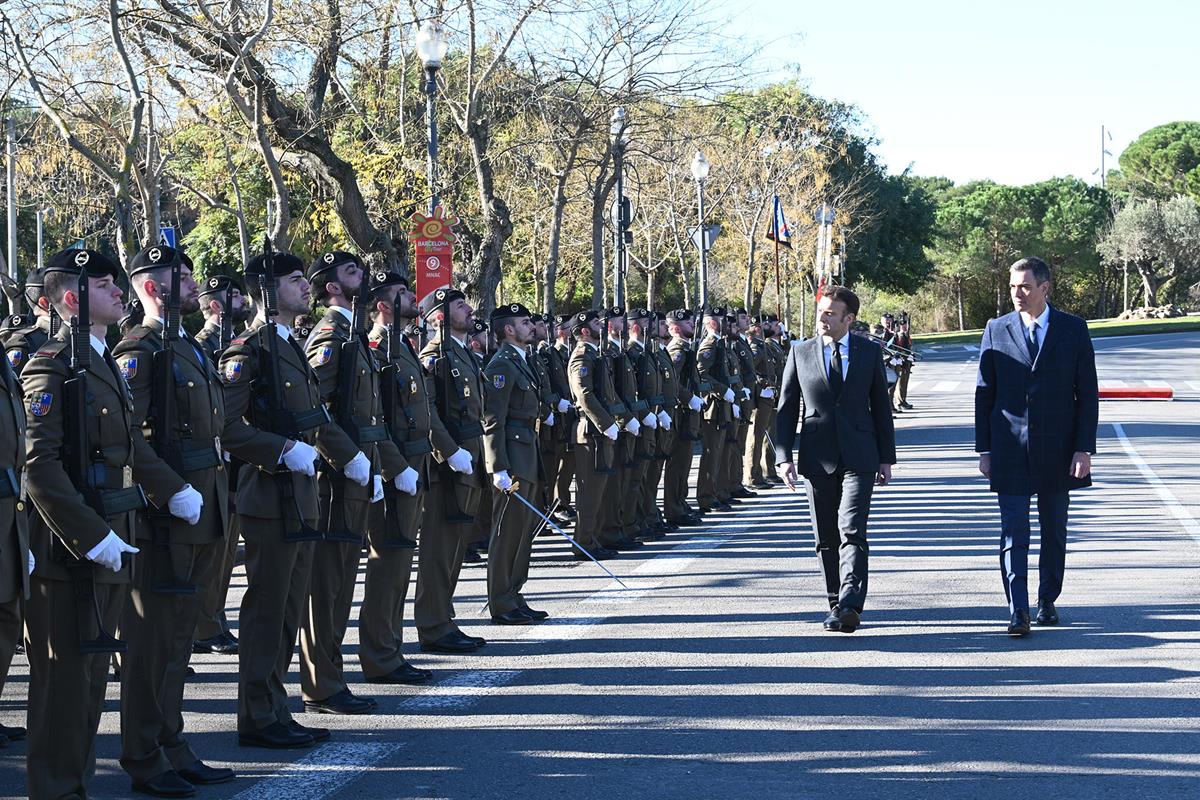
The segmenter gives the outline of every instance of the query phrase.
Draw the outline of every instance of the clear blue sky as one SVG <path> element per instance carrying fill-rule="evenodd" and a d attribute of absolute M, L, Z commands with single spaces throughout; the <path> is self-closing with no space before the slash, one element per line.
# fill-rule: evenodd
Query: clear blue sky
<path fill-rule="evenodd" d="M 1004 183 L 1028 183 L 1060 175 L 1074 175 L 1090 180 L 1099 165 L 1101 124 L 1112 130 L 1110 166 L 1128 143 L 1150 127 L 1181 119 L 1200 119 L 1200 2 L 1149 0 L 1130 2 L 1059 0 L 991 2 L 908 0 L 844 2 L 801 0 L 734 0 L 722 10 L 732 17 L 731 30 L 767 45 L 759 63 L 765 81 L 785 76 L 793 64 L 812 93 L 854 103 L 864 111 L 881 144 L 877 150 L 893 173 L 911 164 L 916 175 L 945 175 L 958 182 L 986 177 Z"/>

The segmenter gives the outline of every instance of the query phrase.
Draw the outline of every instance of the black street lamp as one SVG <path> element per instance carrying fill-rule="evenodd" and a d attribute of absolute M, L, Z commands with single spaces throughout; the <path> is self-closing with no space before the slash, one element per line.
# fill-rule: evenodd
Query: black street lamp
<path fill-rule="evenodd" d="M 432 215 L 439 204 L 437 185 L 437 160 L 438 138 L 435 113 L 435 100 L 437 89 L 436 76 L 448 48 L 441 23 L 434 20 L 425 20 L 420 26 L 416 36 L 416 48 L 425 70 L 426 78 L 425 87 L 428 128 L 427 175 L 430 193 L 430 214 Z"/>
<path fill-rule="evenodd" d="M 697 243 L 700 253 L 699 290 L 699 306 L 702 310 L 708 305 L 707 239 L 705 229 L 704 184 L 709 174 L 710 164 L 701 151 L 697 151 L 691 163 L 691 172 L 697 186 L 698 206 L 698 216 Z"/>
<path fill-rule="evenodd" d="M 629 205 L 624 193 L 624 167 L 623 162 L 625 150 L 629 142 L 629 138 L 626 132 L 627 122 L 624 107 L 617 107 L 610 118 L 610 130 L 614 155 L 614 169 L 616 177 L 616 201 L 613 206 L 613 218 L 615 237 L 614 304 L 623 306 L 625 302 L 626 241 L 629 224 Z"/>

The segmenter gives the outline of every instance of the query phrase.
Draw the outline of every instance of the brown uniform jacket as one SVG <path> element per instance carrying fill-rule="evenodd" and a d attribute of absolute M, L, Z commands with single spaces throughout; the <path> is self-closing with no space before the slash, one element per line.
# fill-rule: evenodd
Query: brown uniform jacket
<path fill-rule="evenodd" d="M 432 451 L 430 437 L 432 418 L 430 378 L 423 369 L 416 354 L 401 334 L 395 337 L 396 346 L 392 353 L 390 332 L 385 326 L 376 324 L 370 332 L 368 340 L 380 368 L 381 405 L 384 397 L 382 390 L 383 381 L 392 380 L 394 388 L 392 395 L 394 406 L 391 410 L 380 405 L 384 418 L 392 420 L 390 432 L 394 446 L 381 451 L 385 480 L 390 481 L 411 466 L 420 473 L 420 491 L 428 486 L 428 474 L 419 467 L 427 467 L 428 461 L 424 456 Z"/>
<path fill-rule="evenodd" d="M 645 403 L 647 410 L 641 413 L 639 421 L 643 420 L 647 413 L 656 414 L 663 406 L 662 387 L 657 362 L 652 352 L 640 341 L 634 340 L 628 344 L 626 352 L 632 367 L 639 402 Z M 642 459 L 655 457 L 657 451 L 657 441 L 658 431 L 643 425 L 635 449 L 637 456 Z"/>
<path fill-rule="evenodd" d="M 22 376 L 27 404 L 27 489 L 39 513 L 30 519 L 30 542 L 36 561 L 36 573 L 50 580 L 71 580 L 68 571 L 52 554 L 52 536 L 80 560 L 112 531 L 127 543 L 134 543 L 134 513 L 130 510 L 105 519 L 88 505 L 70 478 L 61 459 L 64 434 L 63 382 L 73 376 L 67 361 L 69 326 L 64 325 L 60 333 L 63 338 L 51 340 L 30 359 Z M 92 467 L 97 475 L 97 488 L 116 490 L 132 486 L 133 438 L 141 435 L 133 427 L 133 402 L 127 384 L 93 348 L 87 370 L 89 448 L 100 455 Z M 123 569 L 116 573 L 98 565 L 92 565 L 93 577 L 97 583 L 129 583 L 133 559 L 125 556 Z"/>
<path fill-rule="evenodd" d="M 505 342 L 488 362 L 484 375 L 488 386 L 483 419 L 483 441 L 487 470 L 491 475 L 506 469 L 511 478 L 533 482 L 539 479 L 539 448 L 535 428 L 543 407 L 535 374 L 525 356 L 517 351 L 513 345 Z"/>
<path fill-rule="evenodd" d="M 189 483 L 204 499 L 199 522 L 193 526 L 172 516 L 170 526 L 170 540 L 175 543 L 198 544 L 226 536 L 228 521 L 228 482 L 223 462 L 220 439 L 225 419 L 223 389 L 215 366 L 186 339 L 176 339 L 173 344 L 176 428 L 170 433 L 171 445 L 180 449 L 181 458 L 204 467 L 178 472 L 152 447 L 157 421 L 151 416 L 155 379 L 152 356 L 163 349 L 162 321 L 148 318 L 143 324 L 134 327 L 113 350 L 114 357 L 133 395 L 134 459 L 133 477 L 156 508 L 165 509 L 171 497 Z M 149 526 L 138 524 L 138 538 L 149 539 L 152 532 Z"/>
<path fill-rule="evenodd" d="M 208 321 L 204 326 L 195 336 L 195 340 L 201 347 L 204 352 L 215 366 L 219 361 L 220 353 L 220 328 L 215 321 Z"/>
<path fill-rule="evenodd" d="M 45 345 L 49 339 L 49 318 L 43 316 L 37 318 L 34 324 L 4 331 L 3 338 L 6 357 L 19 379 L 31 355 L 35 353 Z"/>
<path fill-rule="evenodd" d="M 696 364 L 700 385 L 708 387 L 708 391 L 701 397 L 706 401 L 703 409 L 704 419 L 722 424 L 732 420 L 731 405 L 725 401 L 724 395 L 727 389 L 733 389 L 736 395 L 738 389 L 734 387 L 729 371 L 729 360 L 724 339 L 710 334 L 700 342 L 697 352 Z"/>
<path fill-rule="evenodd" d="M 440 364 L 442 348 L 437 338 L 432 339 L 420 352 L 421 363 L 431 375 L 430 386 L 434 389 L 431 398 L 431 436 L 434 458 L 442 464 L 460 447 L 472 455 L 474 470 L 470 476 L 452 472 L 454 480 L 468 486 L 485 487 L 482 439 L 482 422 L 484 395 L 484 387 L 480 362 L 476 356 L 450 337 L 444 349 L 446 363 Z M 437 480 L 439 476 L 435 473 L 432 479 Z M 446 386 L 440 385 L 444 379 Z"/>
<path fill-rule="evenodd" d="M 0 498 L 0 603 L 8 603 L 20 596 L 28 597 L 29 587 L 27 566 L 29 546 L 29 517 L 23 492 L 23 472 L 26 455 L 26 416 L 21 387 L 9 363 L 0 363 L 0 426 Z"/>
<path fill-rule="evenodd" d="M 284 339 L 257 319 L 251 329 L 233 341 L 221 356 L 221 375 L 223 381 L 226 419 L 222 437 L 223 448 L 252 467 L 242 469 L 238 475 L 236 505 L 240 513 L 267 519 L 290 519 L 295 511 L 283 508 L 273 474 L 279 469 L 284 446 L 292 434 L 322 450 L 316 440 L 319 427 L 297 432 L 275 433 L 268 392 L 270 350 L 267 337 L 275 335 L 284 408 L 293 412 L 307 412 L 321 405 L 318 380 L 294 338 Z M 291 472 L 292 489 L 304 519 L 315 520 L 318 516 L 316 478 Z"/>

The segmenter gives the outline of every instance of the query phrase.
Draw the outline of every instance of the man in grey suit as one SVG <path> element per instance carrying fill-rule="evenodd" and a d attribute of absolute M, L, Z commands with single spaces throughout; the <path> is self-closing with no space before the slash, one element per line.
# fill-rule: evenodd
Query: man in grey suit
<path fill-rule="evenodd" d="M 865 338 L 849 334 L 860 305 L 857 295 L 843 287 L 835 287 L 818 304 L 817 336 L 793 346 L 786 359 L 776 421 L 775 460 L 788 487 L 795 487 L 798 469 L 791 457 L 799 423 L 799 473 L 804 477 L 821 570 L 825 581 L 830 611 L 824 622 L 825 630 L 851 633 L 858 629 L 867 591 L 868 567 L 867 523 L 873 486 L 890 482 L 892 465 L 896 462 L 895 436 L 880 346 Z"/>
<path fill-rule="evenodd" d="M 1036 494 L 1040 527 L 1039 577 L 1037 623 L 1049 626 L 1060 622 L 1055 603 L 1061 592 L 1065 567 L 1069 490 L 1091 485 L 1091 454 L 1095 454 L 1098 419 L 1098 388 L 1093 347 L 1085 320 L 1049 306 L 1050 267 L 1039 258 L 1025 258 L 1013 264 L 1010 274 L 1010 294 L 1016 310 L 988 323 L 982 338 L 975 402 L 976 449 L 980 454 L 979 468 L 998 497 L 1001 514 L 1001 570 L 1010 612 L 1009 635 L 1022 636 L 1031 632 L 1027 576 L 1030 535 L 1030 497 Z"/>

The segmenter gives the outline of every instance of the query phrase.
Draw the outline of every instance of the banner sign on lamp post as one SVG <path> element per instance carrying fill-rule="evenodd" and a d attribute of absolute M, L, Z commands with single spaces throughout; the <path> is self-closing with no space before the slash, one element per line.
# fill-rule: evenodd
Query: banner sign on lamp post
<path fill-rule="evenodd" d="M 454 246 L 457 240 L 451 229 L 460 219 L 455 216 L 446 216 L 444 209 L 439 205 L 431 215 L 418 211 L 412 217 L 413 226 L 410 237 L 414 250 L 416 293 L 419 302 L 438 289 L 450 286 L 452 282 L 452 262 Z"/>

